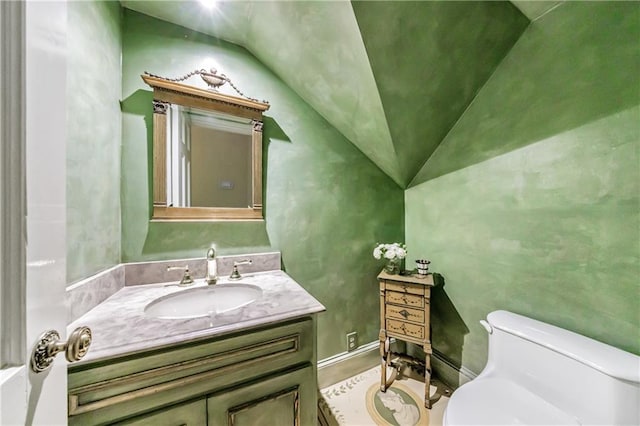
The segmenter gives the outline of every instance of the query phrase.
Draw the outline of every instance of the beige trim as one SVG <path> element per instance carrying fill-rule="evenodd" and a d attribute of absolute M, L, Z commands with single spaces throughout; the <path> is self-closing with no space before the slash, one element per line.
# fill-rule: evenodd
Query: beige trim
<path fill-rule="evenodd" d="M 262 162 L 263 158 L 262 153 L 263 122 L 254 120 L 253 124 L 252 139 L 252 175 L 253 179 L 252 190 L 253 209 L 260 209 L 260 219 L 262 216 L 262 170 Z"/>
<path fill-rule="evenodd" d="M 224 94 L 217 92 L 163 79 L 146 75 L 141 75 L 144 82 L 159 92 L 170 94 L 169 96 L 180 96 L 185 97 L 182 101 L 189 101 L 195 98 L 201 98 L 210 102 L 214 102 L 226 104 L 239 108 L 251 109 L 262 112 L 270 108 L 270 104 Z"/>
<path fill-rule="evenodd" d="M 154 206 L 166 206 L 166 197 L 167 193 L 166 182 L 167 169 L 166 164 L 166 148 L 167 126 L 167 118 L 166 113 L 153 113 L 153 183 L 153 194 Z"/>
<path fill-rule="evenodd" d="M 261 209 L 227 208 L 187 207 L 162 207 L 154 205 L 153 214 L 153 220 L 184 220 L 182 219 L 192 220 L 258 220 L 263 218 Z"/>

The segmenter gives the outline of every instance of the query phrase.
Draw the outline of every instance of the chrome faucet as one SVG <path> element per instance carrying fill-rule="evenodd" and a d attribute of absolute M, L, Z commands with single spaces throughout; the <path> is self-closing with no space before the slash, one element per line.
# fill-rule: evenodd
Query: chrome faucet
<path fill-rule="evenodd" d="M 167 267 L 167 271 L 179 270 L 183 270 L 184 272 L 183 276 L 181 280 L 178 285 L 179 286 L 188 286 L 193 284 L 194 282 L 190 274 L 188 265 L 184 266 L 169 266 Z"/>
<path fill-rule="evenodd" d="M 217 266 L 216 253 L 213 247 L 207 251 L 206 257 L 207 265 L 207 270 L 205 278 L 205 281 L 210 285 L 216 284 L 217 280 Z"/>
<path fill-rule="evenodd" d="M 252 260 L 245 260 L 241 261 L 234 261 L 233 266 L 233 270 L 229 278 L 231 280 L 238 280 L 242 278 L 239 272 L 238 271 L 237 266 L 243 265 L 252 264 Z"/>

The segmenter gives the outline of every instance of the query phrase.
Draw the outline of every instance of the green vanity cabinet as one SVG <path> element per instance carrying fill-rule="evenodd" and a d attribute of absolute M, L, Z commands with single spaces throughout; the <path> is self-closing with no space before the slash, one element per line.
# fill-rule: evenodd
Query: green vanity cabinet
<path fill-rule="evenodd" d="M 111 424 L 134 425 L 232 425 L 236 426 L 266 424 L 313 425 L 317 416 L 316 337 L 315 318 L 305 317 L 300 319 L 215 337 L 204 338 L 107 359 L 69 365 L 69 425 L 98 425 Z"/>
<path fill-rule="evenodd" d="M 195 401 L 173 406 L 115 423 L 120 426 L 156 426 L 160 425 L 177 426 L 226 425 L 241 426 L 287 425 L 310 425 L 314 423 L 315 413 L 311 410 L 301 410 L 300 401 L 315 400 L 316 389 L 313 385 L 315 372 L 312 365 L 297 370 L 284 372 L 280 375 L 276 375 L 245 384 L 232 390 L 220 392 Z"/>
<path fill-rule="evenodd" d="M 316 411 L 302 408 L 301 401 L 317 401 L 317 391 L 315 385 L 315 379 L 316 369 L 309 365 L 282 375 L 275 375 L 231 391 L 210 396 L 207 400 L 207 411 L 208 425 L 251 426 L 278 425 L 310 425 L 317 424 Z"/>
<path fill-rule="evenodd" d="M 207 424 L 206 399 L 200 399 L 193 402 L 186 403 L 159 410 L 146 415 L 139 416 L 135 418 L 115 423 L 120 426 L 156 426 L 160 425 L 183 426 L 201 426 Z"/>

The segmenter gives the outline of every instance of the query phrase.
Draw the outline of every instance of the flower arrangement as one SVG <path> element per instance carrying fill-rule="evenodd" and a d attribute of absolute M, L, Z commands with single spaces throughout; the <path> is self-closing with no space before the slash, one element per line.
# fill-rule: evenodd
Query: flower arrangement
<path fill-rule="evenodd" d="M 385 266 L 385 271 L 391 274 L 395 274 L 399 272 L 401 262 L 407 255 L 406 245 L 403 243 L 381 244 L 380 243 L 373 249 L 373 257 L 377 259 L 381 259 L 383 258 L 387 260 L 387 264 Z"/>
<path fill-rule="evenodd" d="M 407 256 L 406 246 L 405 244 L 397 243 L 390 244 L 378 244 L 374 249 L 373 254 L 374 258 L 379 259 L 383 258 L 391 260 L 394 259 L 403 259 Z"/>

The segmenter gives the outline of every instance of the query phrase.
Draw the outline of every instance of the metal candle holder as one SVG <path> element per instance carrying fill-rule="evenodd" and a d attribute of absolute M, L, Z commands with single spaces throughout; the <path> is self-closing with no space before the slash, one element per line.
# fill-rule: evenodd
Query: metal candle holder
<path fill-rule="evenodd" d="M 419 259 L 414 262 L 416 262 L 417 272 L 420 277 L 423 277 L 429 274 L 429 267 L 430 261 L 425 259 Z"/>

